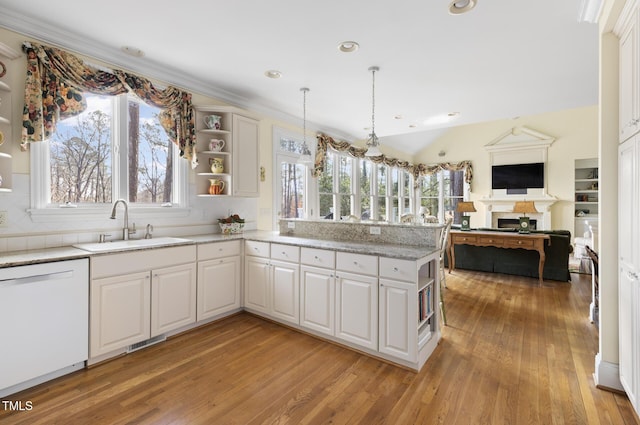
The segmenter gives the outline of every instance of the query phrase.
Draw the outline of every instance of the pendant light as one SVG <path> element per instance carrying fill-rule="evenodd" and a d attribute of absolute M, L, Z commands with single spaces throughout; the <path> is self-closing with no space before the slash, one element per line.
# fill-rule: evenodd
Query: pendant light
<path fill-rule="evenodd" d="M 377 135 L 375 133 L 375 73 L 379 71 L 379 67 L 375 66 L 371 66 L 368 70 L 372 72 L 372 120 L 371 133 L 367 142 L 367 150 L 364 156 L 373 157 L 382 156 L 382 152 L 379 149 L 379 144 Z"/>
<path fill-rule="evenodd" d="M 311 89 L 304 87 L 299 90 L 303 92 L 303 141 L 301 150 L 301 154 L 297 162 L 301 164 L 308 165 L 312 165 L 313 161 L 310 151 L 306 142 L 306 94 Z"/>

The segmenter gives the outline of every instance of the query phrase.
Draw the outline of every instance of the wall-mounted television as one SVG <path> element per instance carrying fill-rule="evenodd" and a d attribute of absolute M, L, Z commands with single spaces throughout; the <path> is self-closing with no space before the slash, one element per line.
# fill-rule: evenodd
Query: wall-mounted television
<path fill-rule="evenodd" d="M 498 165 L 492 167 L 492 189 L 517 189 L 544 188 L 544 163 L 529 163 L 523 164 Z"/>

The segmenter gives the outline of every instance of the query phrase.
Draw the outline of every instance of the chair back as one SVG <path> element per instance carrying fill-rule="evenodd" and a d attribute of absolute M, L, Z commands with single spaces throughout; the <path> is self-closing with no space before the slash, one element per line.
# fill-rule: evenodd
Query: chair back
<path fill-rule="evenodd" d="M 440 237 L 439 246 L 441 257 L 446 251 L 446 250 L 448 239 L 448 235 L 450 231 L 453 219 L 451 217 L 447 218 L 445 222 L 445 226 L 442 230 Z"/>
<path fill-rule="evenodd" d="M 587 245 L 585 249 L 588 255 L 591 260 L 592 266 L 592 273 L 595 279 L 596 286 L 598 283 L 598 276 L 599 262 L 599 258 L 598 253 L 593 250 Z"/>

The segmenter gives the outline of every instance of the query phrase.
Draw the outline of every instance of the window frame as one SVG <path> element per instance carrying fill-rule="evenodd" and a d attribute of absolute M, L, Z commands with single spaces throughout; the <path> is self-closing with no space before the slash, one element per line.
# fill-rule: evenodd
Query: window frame
<path fill-rule="evenodd" d="M 144 102 L 130 93 L 126 93 L 113 98 L 113 114 L 111 147 L 112 153 L 112 202 L 108 203 L 55 204 L 51 203 L 50 172 L 50 152 L 49 141 L 35 142 L 29 144 L 30 156 L 30 208 L 28 212 L 34 222 L 65 221 L 71 222 L 80 219 L 92 219 L 106 215 L 116 200 L 121 199 L 126 199 L 131 213 L 140 213 L 150 218 L 184 217 L 189 214 L 189 172 L 188 162 L 179 156 L 179 149 L 173 149 L 173 199 L 171 203 L 158 204 L 136 203 L 128 203 L 128 188 L 126 172 L 126 167 L 121 167 L 122 161 L 127 161 L 128 149 L 128 126 L 121 123 L 126 123 L 127 105 L 130 100 Z"/>

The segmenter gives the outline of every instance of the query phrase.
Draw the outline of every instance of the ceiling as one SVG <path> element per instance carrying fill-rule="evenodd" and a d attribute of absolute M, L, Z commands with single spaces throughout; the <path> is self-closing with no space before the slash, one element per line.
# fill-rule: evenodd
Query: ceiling
<path fill-rule="evenodd" d="M 598 25 L 577 22 L 580 0 L 478 0 L 477 8 L 461 16 L 448 14 L 449 0 L 339 0 L 274 0 L 209 1 L 185 0 L 177 2 L 114 0 L 96 3 L 81 0 L 0 0 L 0 26 L 76 51 L 214 98 L 302 126 L 302 87 L 311 88 L 307 96 L 307 126 L 350 141 L 367 138 L 372 116 L 372 76 L 367 68 L 377 65 L 375 97 L 375 130 L 384 145 L 414 154 L 452 126 L 561 110 L 597 104 L 598 72 Z M 425 127 L 425 118 L 453 112 L 461 113 L 454 122 Z M 340 41 L 354 40 L 361 46 L 355 53 L 342 53 L 337 48 Z M 141 59 L 124 54 L 122 45 L 145 52 Z M 280 79 L 266 78 L 265 71 L 273 69 L 283 72 Z"/>

